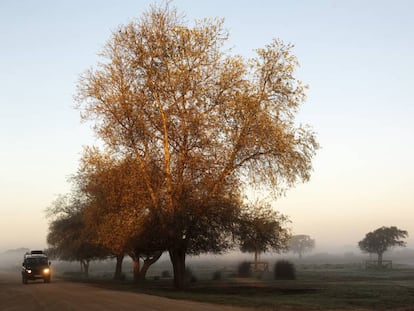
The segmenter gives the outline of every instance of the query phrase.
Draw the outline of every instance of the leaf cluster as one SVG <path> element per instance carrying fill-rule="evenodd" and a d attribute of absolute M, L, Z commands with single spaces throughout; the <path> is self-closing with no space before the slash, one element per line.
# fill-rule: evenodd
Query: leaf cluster
<path fill-rule="evenodd" d="M 287 243 L 290 237 L 290 232 L 286 225 L 289 221 L 287 217 L 273 210 L 273 209 L 268 203 L 256 202 L 254 205 L 247 206 L 243 209 L 239 219 L 236 234 L 240 247 L 241 251 L 246 252 L 250 252 L 263 253 L 269 251 L 274 251 L 279 252 L 287 249 Z"/>
<path fill-rule="evenodd" d="M 305 235 L 301 234 L 302 235 L 295 235 L 291 237 L 288 243 L 288 248 L 295 253 L 300 254 L 310 251 L 315 247 L 315 240 L 310 237 L 309 235 Z"/>
<path fill-rule="evenodd" d="M 384 227 L 379 228 L 372 232 L 367 233 L 364 239 L 359 242 L 358 245 L 361 250 L 365 252 L 370 253 L 382 254 L 390 248 L 396 246 L 404 247 L 406 244 L 406 242 L 400 239 L 408 237 L 408 232 L 405 230 L 401 230 L 394 226 L 388 227 L 382 226 Z"/>

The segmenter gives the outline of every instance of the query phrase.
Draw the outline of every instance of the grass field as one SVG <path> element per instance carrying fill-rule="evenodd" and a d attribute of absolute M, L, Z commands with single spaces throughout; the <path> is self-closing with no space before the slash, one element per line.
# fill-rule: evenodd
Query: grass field
<path fill-rule="evenodd" d="M 177 292 L 154 286 L 141 289 L 149 293 L 180 299 L 187 299 L 244 306 L 261 307 L 267 307 L 271 309 L 282 306 L 298 307 L 298 309 L 372 309 L 376 310 L 414 307 L 414 270 L 400 269 L 399 270 L 368 272 L 361 270 L 338 270 L 299 271 L 297 280 L 292 281 L 272 280 L 267 278 L 260 280 L 252 278 L 234 278 L 217 281 L 202 281 L 192 284 L 185 292 Z"/>
<path fill-rule="evenodd" d="M 367 270 L 357 265 L 320 265 L 298 266 L 296 280 L 274 280 L 272 272 L 267 272 L 247 278 L 235 277 L 230 270 L 223 270 L 222 277 L 218 280 L 212 280 L 213 269 L 200 265 L 191 268 L 197 280 L 193 282 L 183 291 L 177 291 L 172 288 L 172 278 L 150 277 L 144 285 L 135 285 L 130 282 L 117 283 L 111 282 L 96 282 L 100 286 L 109 287 L 116 290 L 125 290 L 139 292 L 176 299 L 182 299 L 214 303 L 252 307 L 267 310 L 276 310 L 281 307 L 297 310 L 333 310 L 337 309 L 362 310 L 414 310 L 414 269 L 402 266 L 391 269 L 377 270 Z"/>

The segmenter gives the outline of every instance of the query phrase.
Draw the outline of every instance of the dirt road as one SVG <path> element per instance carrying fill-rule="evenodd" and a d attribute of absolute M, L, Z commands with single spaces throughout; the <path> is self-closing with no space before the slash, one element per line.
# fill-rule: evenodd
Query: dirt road
<path fill-rule="evenodd" d="M 206 311 L 249 311 L 245 308 L 229 307 L 195 302 L 174 300 L 142 294 L 106 290 L 94 287 L 90 285 L 66 282 L 54 279 L 51 284 L 46 284 L 41 281 L 31 282 L 27 285 L 22 285 L 19 273 L 0 272 L 0 311 L 22 310 L 27 311 L 53 310 L 64 311 L 68 310 L 81 311 L 85 310 L 92 311 L 114 310 L 118 311 L 129 310 L 142 310 L 191 311 L 195 310 Z"/>

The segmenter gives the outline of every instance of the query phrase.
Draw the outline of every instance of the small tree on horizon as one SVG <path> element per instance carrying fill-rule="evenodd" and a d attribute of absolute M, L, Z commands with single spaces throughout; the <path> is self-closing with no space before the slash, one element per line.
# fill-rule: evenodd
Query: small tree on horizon
<path fill-rule="evenodd" d="M 406 242 L 399 239 L 408 238 L 408 232 L 405 230 L 401 230 L 394 226 L 388 227 L 382 226 L 384 227 L 379 228 L 372 232 L 367 233 L 364 239 L 358 243 L 359 248 L 364 252 L 372 254 L 373 253 L 378 254 L 378 266 L 381 267 L 382 265 L 383 255 L 385 251 L 392 247 L 397 246 L 404 247 L 406 246 Z"/>
<path fill-rule="evenodd" d="M 287 243 L 290 236 L 289 229 L 285 227 L 288 221 L 287 217 L 273 210 L 270 205 L 258 202 L 244 209 L 239 221 L 237 233 L 241 251 L 244 252 L 254 253 L 254 266 L 256 271 L 258 267 L 259 255 L 262 253 L 272 250 L 278 252 L 287 249 Z"/>
<path fill-rule="evenodd" d="M 301 260 L 303 254 L 310 251 L 315 248 L 315 240 L 313 239 L 308 235 L 296 235 L 292 236 L 288 243 L 288 249 L 294 253 L 298 254 L 298 255 Z"/>

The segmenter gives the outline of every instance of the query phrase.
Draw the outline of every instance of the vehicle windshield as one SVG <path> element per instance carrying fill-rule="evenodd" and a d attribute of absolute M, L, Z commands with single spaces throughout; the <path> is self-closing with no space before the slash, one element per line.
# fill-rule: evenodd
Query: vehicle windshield
<path fill-rule="evenodd" d="M 36 266 L 37 265 L 47 265 L 48 263 L 48 262 L 47 258 L 27 258 L 26 261 L 26 265 Z"/>

